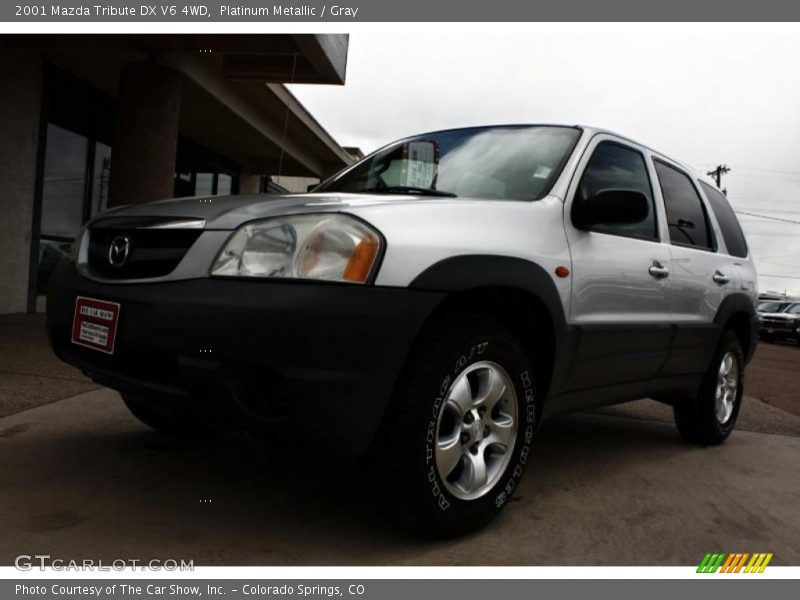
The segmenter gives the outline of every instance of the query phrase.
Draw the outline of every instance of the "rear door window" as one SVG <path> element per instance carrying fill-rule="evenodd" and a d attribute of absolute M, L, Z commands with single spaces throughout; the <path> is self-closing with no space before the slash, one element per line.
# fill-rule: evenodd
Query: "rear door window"
<path fill-rule="evenodd" d="M 684 173 L 656 159 L 654 164 L 659 181 L 666 209 L 670 239 L 672 244 L 710 250 L 714 249 L 713 239 L 703 203 L 690 178 Z"/>
<path fill-rule="evenodd" d="M 700 181 L 701 187 L 713 211 L 722 233 L 728 253 L 732 256 L 744 258 L 748 255 L 748 250 L 745 238 L 740 225 L 736 216 L 726 197 L 719 191 L 707 183 Z"/>

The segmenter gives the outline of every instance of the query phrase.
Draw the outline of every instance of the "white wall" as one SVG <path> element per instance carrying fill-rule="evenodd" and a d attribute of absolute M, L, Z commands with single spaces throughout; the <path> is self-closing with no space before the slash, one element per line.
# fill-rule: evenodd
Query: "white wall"
<path fill-rule="evenodd" d="M 308 185 L 320 183 L 320 179 L 313 177 L 273 176 L 272 180 L 292 193 L 306 193 Z"/>

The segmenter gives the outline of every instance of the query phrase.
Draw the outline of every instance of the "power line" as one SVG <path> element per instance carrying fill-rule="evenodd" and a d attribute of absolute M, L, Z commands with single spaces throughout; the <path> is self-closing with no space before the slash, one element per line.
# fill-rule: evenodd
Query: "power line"
<path fill-rule="evenodd" d="M 788 215 L 796 214 L 800 214 L 800 210 L 773 209 L 765 207 L 742 206 L 737 208 L 746 211 L 755 210 L 764 212 L 769 213 L 773 213 L 790 214 Z"/>
<path fill-rule="evenodd" d="M 779 199 L 771 198 L 745 198 L 739 197 L 728 199 L 733 207 L 733 203 L 745 202 L 762 203 L 766 202 L 775 203 L 787 203 L 792 207 L 797 206 L 800 201 L 800 195 L 796 198 L 783 198 Z M 781 210 L 779 209 L 771 209 L 760 205 L 757 210 L 762 210 L 770 212 L 774 210 Z M 738 209 L 747 209 L 751 207 L 739 206 Z"/>
<path fill-rule="evenodd" d="M 800 176 L 800 171 L 796 171 L 773 169 L 769 169 L 758 167 L 747 166 L 736 164 L 730 168 L 738 170 L 747 170 L 789 175 Z M 711 166 L 715 166 L 714 163 L 694 163 L 694 166 L 701 170 Z"/>
<path fill-rule="evenodd" d="M 800 176 L 800 172 L 783 170 L 769 169 L 762 168 L 756 167 L 738 166 L 735 168 L 739 169 L 759 171 L 767 172 L 772 173 L 793 175 Z"/>
<path fill-rule="evenodd" d="M 761 179 L 765 180 L 774 181 L 789 182 L 791 183 L 800 184 L 800 179 L 794 179 L 778 177 L 766 175 L 749 174 L 745 173 L 738 172 L 732 176 L 736 177 L 740 177 Z"/>
<path fill-rule="evenodd" d="M 759 232 L 747 231 L 747 238 L 763 237 L 767 237 L 774 240 L 774 238 L 788 238 L 797 242 L 798 238 L 798 233 L 787 233 L 765 232 Z"/>
<path fill-rule="evenodd" d="M 776 221 L 800 225 L 800 221 L 796 220 L 788 219 L 755 213 L 743 211 L 734 211 L 738 214 L 750 216 L 768 220 Z"/>

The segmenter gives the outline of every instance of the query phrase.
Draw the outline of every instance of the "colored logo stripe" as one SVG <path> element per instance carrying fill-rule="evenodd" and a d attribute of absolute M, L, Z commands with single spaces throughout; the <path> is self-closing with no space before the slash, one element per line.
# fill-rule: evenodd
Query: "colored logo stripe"
<path fill-rule="evenodd" d="M 701 573 L 715 573 L 718 571 L 721 573 L 763 573 L 773 557 L 773 553 L 734 553 L 730 554 L 722 553 L 707 553 L 698 567 L 696 572 Z"/>
<path fill-rule="evenodd" d="M 714 573 L 719 568 L 726 556 L 725 553 L 715 553 L 713 554 L 706 554 L 703 560 L 697 570 L 698 573 Z"/>
<path fill-rule="evenodd" d="M 728 558 L 722 566 L 721 573 L 738 573 L 741 569 L 747 559 L 750 555 L 747 553 L 735 553 L 729 555 Z"/>
<path fill-rule="evenodd" d="M 744 571 L 746 573 L 763 573 L 765 568 L 769 563 L 773 555 L 772 553 L 766 554 L 761 553 L 759 554 L 754 554 Z"/>

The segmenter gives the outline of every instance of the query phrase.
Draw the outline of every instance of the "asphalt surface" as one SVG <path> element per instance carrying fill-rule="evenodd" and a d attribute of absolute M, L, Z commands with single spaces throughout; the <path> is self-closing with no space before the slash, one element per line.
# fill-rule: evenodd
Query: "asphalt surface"
<path fill-rule="evenodd" d="M 590 413 L 567 415 L 546 423 L 537 442 L 534 458 L 516 496 L 498 520 L 482 531 L 447 543 L 419 540 L 387 524 L 377 508 L 363 460 L 340 461 L 327 457 L 292 459 L 292 448 L 267 447 L 255 440 L 233 434 L 205 440 L 172 439 L 147 429 L 129 414 L 115 392 L 97 387 L 47 355 L 37 318 L 26 317 L 17 332 L 26 343 L 8 343 L 6 322 L 0 321 L 0 406 L 5 415 L 0 422 L 0 564 L 11 564 L 18 554 L 45 554 L 64 559 L 168 558 L 193 559 L 197 565 L 496 565 L 692 565 L 710 551 L 775 552 L 774 564 L 800 564 L 800 418 L 749 397 L 745 403 L 739 428 L 724 446 L 703 449 L 685 444 L 678 436 L 667 407 L 645 400 Z M 22 384 L 7 379 L 9 371 L 32 378 Z M 72 386 L 88 386 L 76 394 Z"/>
<path fill-rule="evenodd" d="M 755 356 L 746 371 L 746 387 L 747 393 L 765 403 L 800 417 L 800 348 L 797 344 L 786 342 L 777 342 L 773 343 L 759 342 Z"/>

